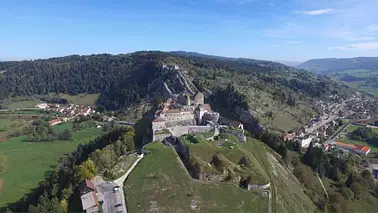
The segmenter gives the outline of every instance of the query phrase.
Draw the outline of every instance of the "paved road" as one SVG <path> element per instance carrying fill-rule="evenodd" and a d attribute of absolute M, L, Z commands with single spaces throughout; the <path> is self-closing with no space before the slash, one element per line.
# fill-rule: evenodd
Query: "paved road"
<path fill-rule="evenodd" d="M 96 177 L 94 182 L 98 192 L 98 200 L 103 202 L 102 206 L 103 210 L 104 213 L 113 213 L 120 212 L 127 213 L 126 202 L 124 194 L 123 187 L 124 182 L 129 175 L 136 166 L 142 159 L 144 156 L 144 154 L 138 156 L 138 158 L 133 164 L 127 172 L 122 176 L 113 182 L 106 182 L 102 179 L 103 178 L 98 176 Z M 119 191 L 115 192 L 114 193 L 113 189 L 116 185 L 120 187 Z M 114 207 L 118 204 L 122 205 L 118 207 Z"/>
<path fill-rule="evenodd" d="M 104 213 L 115 213 L 119 211 L 122 211 L 122 207 L 116 207 L 116 205 L 120 203 L 122 206 L 126 205 L 125 204 L 124 200 L 122 203 L 121 191 L 115 192 L 113 190 L 114 186 L 117 184 L 113 183 L 109 183 L 105 182 L 95 186 L 98 192 L 98 199 L 99 201 L 103 201 L 102 207 Z"/>

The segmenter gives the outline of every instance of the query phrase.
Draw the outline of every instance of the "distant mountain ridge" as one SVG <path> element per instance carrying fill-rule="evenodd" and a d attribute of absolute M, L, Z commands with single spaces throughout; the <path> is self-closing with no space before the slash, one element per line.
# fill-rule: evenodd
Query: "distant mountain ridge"
<path fill-rule="evenodd" d="M 210 59 L 214 59 L 231 61 L 235 61 L 251 63 L 257 64 L 260 63 L 274 63 L 286 66 L 288 66 L 278 61 L 259 60 L 257 59 L 243 58 L 237 57 L 239 58 L 229 57 L 220 56 L 210 55 L 204 54 L 196 52 L 178 51 L 171 51 L 167 53 L 169 53 L 177 56 L 190 57 L 198 57 Z"/>
<path fill-rule="evenodd" d="M 297 66 L 297 68 L 306 69 L 308 70 L 320 72 L 325 71 L 331 71 L 335 72 L 352 69 L 378 70 L 378 57 L 358 57 L 354 58 L 332 58 L 316 59 L 312 59 L 305 62 Z"/>

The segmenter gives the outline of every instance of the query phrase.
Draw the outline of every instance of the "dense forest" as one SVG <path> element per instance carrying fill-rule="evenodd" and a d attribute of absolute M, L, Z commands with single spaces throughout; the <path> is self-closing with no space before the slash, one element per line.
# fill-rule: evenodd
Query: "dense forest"
<path fill-rule="evenodd" d="M 214 70 L 212 77 L 226 73 L 228 75 L 236 75 L 249 80 L 257 88 L 265 89 L 271 93 L 275 91 L 284 91 L 288 93 L 297 93 L 317 98 L 333 93 L 343 94 L 342 88 L 326 77 L 313 75 L 304 71 L 299 71 L 278 63 L 246 59 L 215 58 L 158 52 L 138 52 L 130 54 L 114 55 L 106 54 L 82 56 L 76 55 L 58 58 L 39 60 L 0 63 L 1 72 L 0 77 L 0 100 L 11 97 L 28 96 L 36 94 L 45 95 L 51 93 L 65 93 L 74 95 L 82 93 L 100 93 L 97 103 L 109 109 L 120 109 L 137 103 L 155 92 L 149 91 L 149 87 L 154 80 L 163 77 L 160 72 L 163 63 L 173 62 L 190 71 L 190 76 L 198 80 L 197 85 L 203 87 L 210 87 L 202 82 L 207 79 L 198 70 Z M 287 94 L 285 102 L 292 102 Z M 165 81 L 170 79 L 161 79 Z"/>

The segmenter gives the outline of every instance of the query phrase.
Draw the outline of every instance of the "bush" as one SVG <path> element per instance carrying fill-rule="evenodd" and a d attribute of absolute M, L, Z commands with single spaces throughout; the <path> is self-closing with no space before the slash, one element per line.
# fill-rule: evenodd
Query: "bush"
<path fill-rule="evenodd" d="M 350 189 L 354 192 L 354 196 L 356 199 L 360 199 L 362 197 L 364 190 L 363 186 L 359 183 L 353 183 L 350 188 L 352 188 Z"/>
<path fill-rule="evenodd" d="M 354 192 L 350 189 L 346 187 L 342 187 L 340 193 L 341 191 L 341 193 L 346 200 L 350 200 L 354 198 Z"/>

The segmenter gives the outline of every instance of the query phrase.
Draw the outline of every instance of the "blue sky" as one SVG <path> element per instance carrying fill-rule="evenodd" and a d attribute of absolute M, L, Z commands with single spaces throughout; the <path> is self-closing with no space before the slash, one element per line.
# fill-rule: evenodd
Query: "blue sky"
<path fill-rule="evenodd" d="M 2 0 L 0 6 L 0 60 L 14 60 L 44 58 L 74 54 L 113 53 L 111 54 L 125 53 L 142 50 L 184 50 L 231 57 L 242 57 L 273 60 L 303 61 L 312 58 L 370 56 L 378 56 L 378 7 L 377 0 L 257 0 L 111 0 L 67 0 L 63 1 L 49 0 Z"/>

